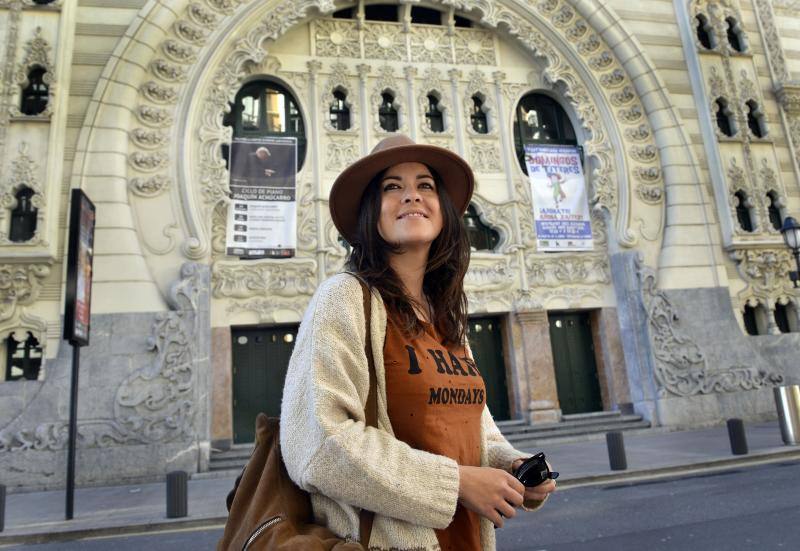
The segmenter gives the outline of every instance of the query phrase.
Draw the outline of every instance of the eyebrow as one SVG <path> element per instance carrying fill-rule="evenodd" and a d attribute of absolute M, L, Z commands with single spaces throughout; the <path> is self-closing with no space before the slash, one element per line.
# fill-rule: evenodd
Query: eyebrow
<path fill-rule="evenodd" d="M 388 176 L 384 176 L 381 182 L 391 179 L 397 180 L 401 180 L 401 176 L 391 175 L 386 175 Z M 425 178 L 429 178 L 433 179 L 433 176 L 429 174 L 420 174 L 415 178 L 418 179 Z"/>

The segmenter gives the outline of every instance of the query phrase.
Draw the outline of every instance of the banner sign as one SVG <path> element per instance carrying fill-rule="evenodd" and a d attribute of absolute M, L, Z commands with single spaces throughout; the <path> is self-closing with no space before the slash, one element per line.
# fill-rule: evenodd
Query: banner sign
<path fill-rule="evenodd" d="M 260 138 L 235 138 L 230 147 L 230 187 L 232 195 L 228 213 L 226 236 L 227 254 L 247 258 L 285 258 L 294 256 L 296 247 L 296 196 L 297 138 L 264 137 Z"/>
<path fill-rule="evenodd" d="M 578 148 L 574 146 L 530 144 L 525 144 L 525 158 L 530 180 L 534 219 L 537 237 L 537 247 L 539 251 L 574 251 L 593 250 L 592 229 L 585 182 Z"/>
<path fill-rule="evenodd" d="M 89 344 L 93 253 L 93 245 L 95 225 L 95 206 L 80 189 L 73 189 L 71 197 L 66 289 L 63 338 L 70 341 L 74 346 L 85 346 Z"/>

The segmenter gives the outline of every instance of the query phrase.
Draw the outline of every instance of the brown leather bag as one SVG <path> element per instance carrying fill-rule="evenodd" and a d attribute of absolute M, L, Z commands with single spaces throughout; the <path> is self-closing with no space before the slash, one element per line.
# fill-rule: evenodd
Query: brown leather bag
<path fill-rule="evenodd" d="M 273 550 L 286 551 L 362 551 L 368 548 L 374 513 L 362 510 L 360 520 L 360 543 L 344 541 L 327 528 L 314 523 L 310 495 L 295 484 L 288 475 L 280 453 L 279 419 L 267 417 L 263 412 L 256 418 L 256 437 L 255 448 L 246 466 L 226 500 L 229 515 L 222 538 L 217 545 L 217 551 Z M 366 354 L 368 359 L 370 386 L 365 410 L 367 426 L 377 427 L 376 375 L 373 361 L 370 334 L 370 294 L 365 284 L 361 282 L 363 294 L 367 328 Z"/>

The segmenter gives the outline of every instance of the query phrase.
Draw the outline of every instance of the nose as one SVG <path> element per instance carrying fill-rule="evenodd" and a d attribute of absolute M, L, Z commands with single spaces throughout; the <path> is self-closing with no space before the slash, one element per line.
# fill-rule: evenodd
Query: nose
<path fill-rule="evenodd" d="M 416 189 L 416 186 L 410 186 L 404 195 L 403 200 L 404 203 L 421 202 L 421 196 L 418 189 Z"/>

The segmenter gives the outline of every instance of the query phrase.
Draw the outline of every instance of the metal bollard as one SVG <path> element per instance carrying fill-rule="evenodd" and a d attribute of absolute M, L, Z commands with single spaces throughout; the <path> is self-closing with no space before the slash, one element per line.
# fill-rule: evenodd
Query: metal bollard
<path fill-rule="evenodd" d="M 167 474 L 166 480 L 167 518 L 173 518 L 186 517 L 188 513 L 188 474 L 184 471 L 174 471 Z"/>
<path fill-rule="evenodd" d="M 744 455 L 748 454 L 748 449 L 743 421 L 739 418 L 727 419 L 727 426 L 731 448 L 732 455 Z"/>
<path fill-rule="evenodd" d="M 0 533 L 4 530 L 5 506 L 6 494 L 6 487 L 7 486 L 0 484 Z"/>
<path fill-rule="evenodd" d="M 606 437 L 610 466 L 611 470 L 627 470 L 627 465 L 623 436 L 622 432 L 616 431 L 606 433 Z"/>

